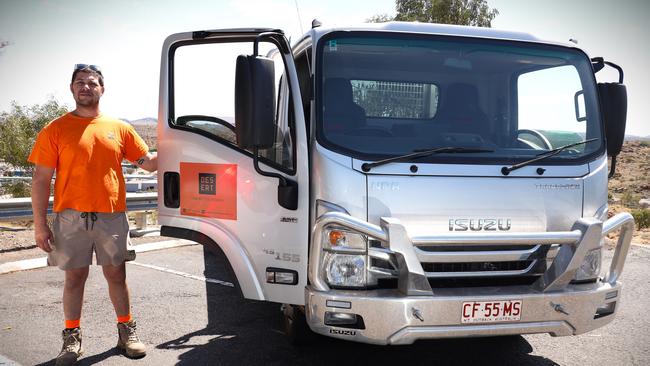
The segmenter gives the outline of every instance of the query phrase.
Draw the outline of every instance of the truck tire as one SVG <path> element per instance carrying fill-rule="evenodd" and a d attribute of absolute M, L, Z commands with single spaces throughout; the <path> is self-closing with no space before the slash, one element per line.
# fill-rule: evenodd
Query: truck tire
<path fill-rule="evenodd" d="M 307 323 L 304 311 L 304 307 L 287 304 L 283 304 L 281 308 L 282 314 L 282 319 L 284 331 L 292 345 L 299 346 L 307 345 L 313 342 L 316 336 L 316 335 L 309 327 Z"/>

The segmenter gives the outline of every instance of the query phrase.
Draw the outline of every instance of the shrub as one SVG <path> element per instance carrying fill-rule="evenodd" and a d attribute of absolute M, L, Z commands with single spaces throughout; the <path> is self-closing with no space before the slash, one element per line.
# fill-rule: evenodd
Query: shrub
<path fill-rule="evenodd" d="M 11 195 L 13 198 L 30 197 L 31 195 L 31 191 L 30 187 L 27 183 L 19 181 L 14 183 L 9 183 L 5 185 L 1 188 L 2 193 Z"/>
<path fill-rule="evenodd" d="M 634 208 L 638 206 L 639 197 L 628 191 L 627 191 L 622 195 L 621 200 L 621 202 L 624 206 L 632 208 Z"/>
<path fill-rule="evenodd" d="M 639 209 L 635 210 L 631 210 L 633 211 L 631 213 L 634 218 L 638 229 L 649 228 L 650 226 L 650 209 Z"/>

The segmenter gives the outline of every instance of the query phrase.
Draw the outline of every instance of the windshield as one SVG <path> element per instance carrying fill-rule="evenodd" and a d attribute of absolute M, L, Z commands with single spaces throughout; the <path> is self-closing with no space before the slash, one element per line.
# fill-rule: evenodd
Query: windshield
<path fill-rule="evenodd" d="M 600 138 L 596 143 L 578 145 L 546 160 L 552 164 L 584 162 L 586 158 L 604 150 L 594 77 L 588 57 L 579 50 L 550 45 L 456 37 L 427 36 L 411 34 L 347 32 L 331 34 L 319 42 L 317 78 L 317 137 L 320 143 L 336 151 L 364 160 L 379 160 L 420 150 L 447 147 L 475 148 L 478 152 L 466 154 L 435 154 L 419 160 L 424 162 L 513 163 L 534 157 L 545 151 L 591 138 Z"/>

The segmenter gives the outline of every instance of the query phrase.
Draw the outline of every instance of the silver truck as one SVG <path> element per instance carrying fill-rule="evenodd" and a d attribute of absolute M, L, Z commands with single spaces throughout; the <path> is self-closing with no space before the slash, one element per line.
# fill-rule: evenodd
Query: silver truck
<path fill-rule="evenodd" d="M 602 58 L 591 58 L 575 44 L 547 42 L 527 34 L 483 28 L 395 22 L 328 29 L 314 21 L 312 29 L 291 45 L 278 29 L 223 29 L 172 34 L 162 48 L 158 137 L 159 157 L 159 217 L 163 235 L 191 239 L 224 253 L 245 298 L 281 303 L 289 336 L 299 342 L 312 332 L 347 340 L 377 344 L 409 344 L 418 339 L 546 333 L 556 336 L 577 335 L 612 322 L 621 298 L 621 275 L 635 223 L 627 212 L 608 218 L 608 173 L 612 173 L 623 142 L 627 104 L 622 68 Z M 604 235 L 620 230 L 611 263 L 603 263 Z M 613 67 L 620 74 L 618 82 L 598 83 L 595 74 L 605 67 Z"/>

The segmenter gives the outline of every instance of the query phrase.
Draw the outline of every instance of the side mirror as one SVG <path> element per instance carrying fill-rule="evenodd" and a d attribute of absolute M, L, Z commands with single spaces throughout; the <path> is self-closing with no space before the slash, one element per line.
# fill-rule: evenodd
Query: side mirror
<path fill-rule="evenodd" d="M 607 65 L 615 68 L 619 74 L 619 81 L 616 83 L 598 83 L 598 90 L 604 126 L 608 154 L 611 158 L 611 164 L 609 178 L 613 177 L 616 167 L 616 157 L 621 151 L 624 140 L 627 111 L 627 93 L 626 88 L 623 84 L 624 75 L 623 70 L 619 65 L 605 60 L 601 57 L 596 57 L 591 59 L 594 72 L 595 74 Z"/>
<path fill-rule="evenodd" d="M 603 115 L 608 157 L 616 156 L 620 153 L 623 144 L 626 124 L 627 104 L 627 94 L 625 85 L 617 83 L 598 83 L 598 90 L 602 107 L 601 110 Z"/>
<path fill-rule="evenodd" d="M 277 194 L 278 203 L 282 207 L 289 210 L 296 210 L 298 206 L 298 184 L 280 174 L 262 170 L 259 164 L 259 149 L 267 149 L 273 147 L 276 133 L 275 112 L 275 73 L 273 60 L 258 55 L 258 44 L 263 39 L 268 39 L 272 41 L 287 54 L 291 51 L 286 39 L 282 33 L 274 32 L 266 32 L 258 35 L 254 43 L 254 55 L 241 55 L 237 57 L 235 80 L 235 128 L 237 144 L 241 149 L 251 149 L 253 153 L 253 164 L 256 172 L 263 176 L 278 178 L 279 182 Z"/>
<path fill-rule="evenodd" d="M 237 145 L 243 149 L 255 148 L 262 149 L 273 147 L 275 132 L 275 77 L 273 60 L 260 56 L 249 56 L 241 55 L 237 57 L 235 81 L 235 126 Z"/>

